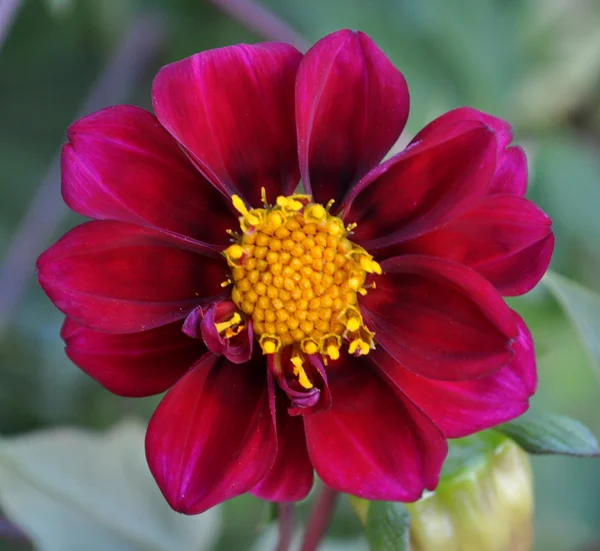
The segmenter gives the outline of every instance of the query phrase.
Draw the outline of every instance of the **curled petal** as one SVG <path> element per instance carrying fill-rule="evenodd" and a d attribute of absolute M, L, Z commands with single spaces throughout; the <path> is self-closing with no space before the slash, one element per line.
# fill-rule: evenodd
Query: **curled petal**
<path fill-rule="evenodd" d="M 220 282 L 226 278 L 227 264 L 212 251 L 201 247 L 195 242 L 145 227 L 114 221 L 94 221 L 75 227 L 39 257 L 37 265 L 39 281 L 45 292 L 60 310 L 75 321 L 93 329 L 114 333 L 135 333 L 170 323 L 182 319 L 197 306 L 222 293 Z"/>
<path fill-rule="evenodd" d="M 420 376 L 403 367 L 397 362 L 380 346 L 366 357 L 377 365 L 397 387 L 405 393 L 444 433 L 447 438 L 460 438 L 514 419 L 525 412 L 529 405 L 528 401 L 536 389 L 536 364 L 532 338 L 523 320 L 515 313 L 514 315 L 519 328 L 519 336 L 513 346 L 515 354 L 508 365 L 489 375 L 476 379 L 461 381 L 441 381 Z"/>
<path fill-rule="evenodd" d="M 206 353 L 206 348 L 203 343 L 190 339 L 181 332 L 181 323 L 177 322 L 143 332 L 120 335 L 99 332 L 80 325 L 67 317 L 60 333 L 65 342 L 67 355 L 76 365 L 110 391 L 120 396 L 135 397 L 149 396 L 163 392 L 169 388 L 190 369 L 198 359 Z"/>
<path fill-rule="evenodd" d="M 294 87 L 297 68 L 302 55 L 290 45 L 279 43 L 264 43 L 252 45 L 240 45 L 206 51 L 166 66 L 156 76 L 153 87 L 153 105 L 158 118 L 163 125 L 183 146 L 208 180 L 225 195 L 240 194 L 251 206 L 261 206 L 261 186 L 266 189 L 268 199 L 274 200 L 277 195 L 292 193 L 299 180 L 294 112 Z"/>
<path fill-rule="evenodd" d="M 508 195 L 492 195 L 484 198 L 471 210 L 442 227 L 396 247 L 388 249 L 387 253 L 402 254 L 418 254 L 442 257 L 464 264 L 476 270 L 496 286 L 503 295 L 513 295 L 525 293 L 537 284 L 547 269 L 552 251 L 552 224 L 550 218 L 533 203 L 521 197 Z"/>
<path fill-rule="evenodd" d="M 202 338 L 212 353 L 219 355 L 223 355 L 234 363 L 243 363 L 249 361 L 252 355 L 254 338 L 251 319 L 244 321 L 240 318 L 239 322 L 219 332 L 217 324 L 226 323 L 231 320 L 235 314 L 239 315 L 237 306 L 231 301 L 223 300 L 204 307 L 198 307 L 189 314 L 184 323 L 183 330 L 186 334 L 195 338 Z"/>
<path fill-rule="evenodd" d="M 496 156 L 496 141 L 493 133 L 481 123 L 471 122 L 463 126 L 461 133 L 449 135 L 435 135 L 411 146 L 370 172 L 351 192 L 342 205 L 345 221 L 358 223 L 352 239 L 379 257 L 386 257 L 385 248 L 416 237 L 444 224 L 470 208 L 486 194 L 495 170 Z"/>
<path fill-rule="evenodd" d="M 308 455 L 304 426 L 301 418 L 290 416 L 287 412 L 287 401 L 284 394 L 275 387 L 272 375 L 269 371 L 270 389 L 276 393 L 276 418 L 278 447 L 276 459 L 270 470 L 257 486 L 252 489 L 251 493 L 263 499 L 276 502 L 288 502 L 302 500 L 308 495 L 313 484 L 313 468 Z"/>
<path fill-rule="evenodd" d="M 198 514 L 221 502 L 251 490 L 267 474 L 275 459 L 277 450 L 275 422 L 267 391 L 265 363 L 261 358 L 242 365 L 231 363 L 226 359 L 209 353 L 169 391 L 156 410 L 150 422 L 146 438 L 146 453 L 150 469 L 165 497 L 174 510 L 188 514 Z"/>
<path fill-rule="evenodd" d="M 284 349 L 281 354 L 270 354 L 267 360 L 270 373 L 274 376 L 281 390 L 286 394 L 290 401 L 288 412 L 290 416 L 302 416 L 320 412 L 328 409 L 331 405 L 331 395 L 327 380 L 326 372 L 318 354 L 308 356 L 302 367 L 307 378 L 311 385 L 309 389 L 305 388 L 300 384 L 298 375 L 294 371 L 294 366 L 291 360 L 291 353 L 290 349 Z"/>
<path fill-rule="evenodd" d="M 471 269 L 444 259 L 422 256 L 406 255 L 386 260 L 381 265 L 384 274 L 377 278 L 377 288 L 361 298 L 361 309 L 369 328 L 375 332 L 375 340 L 401 365 L 419 375 L 440 380 L 457 380 L 477 378 L 499 369 L 509 363 L 513 355 L 512 344 L 518 335 L 518 328 L 511 311 L 495 288 L 481 276 Z"/>
<path fill-rule="evenodd" d="M 229 201 L 203 177 L 182 152 L 178 144 L 153 115 L 142 109 L 125 104 L 104 109 L 77 121 L 68 130 L 69 143 L 64 146 L 62 153 L 62 190 L 65 201 L 75 212 L 92 218 L 117 220 L 154 227 L 178 233 L 208 244 L 227 246 L 229 237 L 224 230 L 235 226 L 236 220 Z"/>
<path fill-rule="evenodd" d="M 318 415 L 304 417 L 309 454 L 317 473 L 327 485 L 336 490 L 373 500 L 414 501 L 420 497 L 424 489 L 434 490 L 438 482 L 441 467 L 447 452 L 447 444 L 440 429 L 417 407 L 392 385 L 383 380 L 366 359 L 343 356 L 343 364 L 330 372 L 330 383 L 333 399 L 331 409 Z"/>
<path fill-rule="evenodd" d="M 333 199 L 338 202 L 344 197 L 346 191 L 381 160 L 398 138 L 407 120 L 409 108 L 409 97 L 407 85 L 403 76 L 368 36 L 361 32 L 342 30 L 331 34 L 320 40 L 307 52 L 299 67 L 296 88 L 296 111 L 300 165 L 303 184 L 316 201 L 324 204 Z"/>

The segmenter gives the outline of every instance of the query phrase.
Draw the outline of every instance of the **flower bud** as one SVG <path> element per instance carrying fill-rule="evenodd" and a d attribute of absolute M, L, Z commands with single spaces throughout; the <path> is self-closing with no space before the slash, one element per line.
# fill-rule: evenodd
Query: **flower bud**
<path fill-rule="evenodd" d="M 531 469 L 527 454 L 512 441 L 490 431 L 452 443 L 459 448 L 458 457 L 450 458 L 446 466 L 454 472 L 444 474 L 437 489 L 414 503 L 405 505 L 411 514 L 411 550 L 416 551 L 529 551 L 532 546 L 532 525 L 533 499 Z M 478 449 L 473 449 L 473 442 Z"/>

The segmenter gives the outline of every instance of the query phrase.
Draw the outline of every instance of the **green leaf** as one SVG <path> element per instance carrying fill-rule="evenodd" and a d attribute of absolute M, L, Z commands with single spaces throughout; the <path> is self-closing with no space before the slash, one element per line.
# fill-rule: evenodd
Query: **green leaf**
<path fill-rule="evenodd" d="M 559 415 L 550 413 L 529 411 L 519 418 L 509 423 L 500 426 L 496 429 L 511 438 L 525 450 L 532 454 L 554 454 L 585 457 L 600 456 L 600 451 L 596 438 L 587 427 L 578 421 Z"/>
<path fill-rule="evenodd" d="M 600 295 L 573 281 L 563 276 L 549 272 L 542 280 L 548 289 L 556 298 L 570 319 L 577 331 L 588 353 L 596 366 L 600 369 Z"/>
<path fill-rule="evenodd" d="M 171 510 L 160 493 L 148 469 L 144 455 L 144 425 L 133 421 L 125 421 L 105 433 L 91 433 L 77 429 L 52 429 L 14 438 L 0 439 L 0 506 L 10 519 L 23 529 L 33 541 L 38 551 L 153 551 L 207 550 L 211 548 L 220 530 L 220 510 L 215 508 L 197 517 L 186 517 Z"/>
<path fill-rule="evenodd" d="M 370 504 L 367 515 L 367 519 L 365 529 L 366 537 L 372 551 L 408 551 L 410 548 L 409 535 L 410 537 L 410 517 L 408 512 L 404 506 L 400 503 L 376 501 Z"/>

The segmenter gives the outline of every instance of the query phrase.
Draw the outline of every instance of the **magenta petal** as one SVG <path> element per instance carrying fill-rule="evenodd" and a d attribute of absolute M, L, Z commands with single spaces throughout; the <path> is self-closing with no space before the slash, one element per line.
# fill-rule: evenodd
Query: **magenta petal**
<path fill-rule="evenodd" d="M 251 493 L 263 499 L 276 502 L 289 502 L 303 499 L 308 495 L 313 484 L 313 468 L 308 455 L 304 426 L 301 418 L 288 416 L 286 400 L 282 392 L 278 391 L 276 403 L 276 416 L 278 447 L 276 459 L 270 470 L 257 486 L 252 489 Z"/>
<path fill-rule="evenodd" d="M 148 228 L 115 221 L 93 221 L 74 228 L 39 257 L 37 266 L 39 281 L 45 292 L 61 311 L 79 323 L 94 329 L 114 333 L 136 333 L 182 319 L 198 305 L 223 292 L 220 283 L 226 278 L 227 266 L 223 259 L 192 241 Z"/>
<path fill-rule="evenodd" d="M 134 397 L 148 396 L 164 392 L 182 377 L 206 351 L 206 346 L 200 341 L 190 339 L 181 332 L 181 323 L 177 322 L 157 328 L 138 333 L 118 335 L 104 333 L 85 328 L 67 317 L 60 336 L 65 340 L 67 354 L 74 363 L 110 391 L 121 396 Z"/>
<path fill-rule="evenodd" d="M 377 277 L 377 287 L 360 300 L 362 312 L 368 325 L 375 333 L 375 340 L 401 365 L 419 375 L 441 380 L 460 380 L 480 377 L 507 365 L 513 356 L 512 343 L 518 335 L 518 328 L 511 311 L 495 288 L 476 272 L 462 265 L 443 259 L 424 256 L 407 255 L 386 260 L 381 265 L 384 274 Z"/>
<path fill-rule="evenodd" d="M 430 139 L 415 144 L 373 170 L 354 188 L 342 205 L 345 221 L 358 223 L 353 239 L 372 253 L 381 257 L 390 256 L 386 249 L 427 232 L 446 223 L 470 208 L 486 194 L 495 170 L 496 156 L 496 141 L 493 133 L 480 123 L 471 122 L 463 127 L 463 132 L 448 137 L 435 135 Z"/>
<path fill-rule="evenodd" d="M 316 43 L 306 54 L 299 67 L 296 88 L 296 111 L 300 165 L 303 184 L 315 201 L 324 204 L 333 198 L 339 203 L 348 189 L 381 160 L 398 138 L 407 120 L 409 108 L 409 97 L 407 85 L 403 76 L 368 36 L 361 32 L 342 30 L 327 36 Z"/>
<path fill-rule="evenodd" d="M 270 408 L 267 387 L 265 361 L 261 359 L 242 365 L 235 364 L 209 353 L 182 379 L 169 391 L 156 410 L 150 422 L 146 438 L 146 454 L 150 469 L 165 497 L 174 510 L 188 514 L 198 514 L 221 502 L 251 490 L 268 472 L 276 457 L 277 447 L 275 420 Z"/>
<path fill-rule="evenodd" d="M 447 452 L 447 444 L 440 429 L 419 409 L 401 393 L 397 391 L 372 369 L 368 360 L 345 357 L 344 364 L 330 373 L 330 382 L 333 399 L 332 408 L 326 412 L 304 418 L 309 454 L 317 473 L 327 485 L 336 490 L 372 500 L 414 501 L 420 497 L 424 489 L 434 489 L 438 482 L 441 467 Z"/>
<path fill-rule="evenodd" d="M 470 107 L 461 107 L 450 111 L 435 119 L 427 125 L 415 136 L 411 142 L 413 144 L 429 139 L 436 135 L 446 135 L 461 131 L 460 126 L 471 121 L 477 121 L 483 123 L 496 133 L 497 139 L 498 151 L 504 150 L 512 140 L 512 128 L 506 121 Z"/>
<path fill-rule="evenodd" d="M 485 197 L 471 210 L 446 225 L 395 248 L 395 254 L 418 254 L 442 257 L 464 264 L 478 271 L 490 281 L 505 295 L 523 294 L 537 284 L 547 269 L 552 251 L 551 243 L 552 225 L 550 218 L 533 203 L 521 197 L 510 195 L 494 195 Z"/>
<path fill-rule="evenodd" d="M 299 181 L 294 111 L 294 87 L 297 68 L 302 55 L 290 45 L 278 43 L 266 43 L 251 45 L 240 45 L 206 51 L 166 66 L 156 76 L 153 87 L 153 105 L 158 118 L 163 125 L 186 149 L 204 175 L 225 195 L 239 194 L 252 206 L 261 206 L 261 187 L 265 187 L 268 199 L 274 202 L 276 195 L 292 193 Z"/>
<path fill-rule="evenodd" d="M 68 133 L 69 143 L 64 146 L 62 154 L 62 190 L 65 201 L 75 212 L 92 218 L 117 220 L 155 227 L 188 236 L 202 242 L 227 246 L 230 239 L 225 230 L 236 226 L 237 221 L 232 211 L 230 202 L 205 179 L 185 156 L 178 144 L 153 115 L 137 107 L 122 105 L 101 110 L 78 121 L 71 126 Z"/>
<path fill-rule="evenodd" d="M 436 423 L 448 438 L 459 438 L 510 421 L 525 412 L 529 405 L 528 401 L 534 392 L 536 385 L 536 366 L 534 349 L 530 333 L 522 320 L 515 314 L 520 334 L 514 345 L 515 355 L 508 366 L 482 378 L 464 381 L 440 381 L 420 376 L 404 368 L 380 347 L 370 353 L 367 357 L 371 360 L 430 418 Z"/>
<path fill-rule="evenodd" d="M 501 153 L 497 169 L 488 192 L 490 194 L 508 194 L 520 196 L 525 196 L 527 190 L 528 178 L 528 171 L 526 154 L 521 147 L 513 146 L 508 148 Z"/>

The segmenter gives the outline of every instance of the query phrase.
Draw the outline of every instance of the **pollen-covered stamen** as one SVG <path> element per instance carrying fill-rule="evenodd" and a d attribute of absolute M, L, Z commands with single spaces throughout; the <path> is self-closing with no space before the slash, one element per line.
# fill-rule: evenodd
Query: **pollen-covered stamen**
<path fill-rule="evenodd" d="M 239 334 L 245 327 L 242 323 L 242 318 L 238 312 L 234 312 L 230 319 L 220 322 L 214 324 L 217 332 L 227 338 L 231 338 Z"/>
<path fill-rule="evenodd" d="M 358 340 L 353 349 L 366 353 L 372 346 L 372 339 L 351 338 L 347 335 L 359 335 L 364 323 L 358 307 L 357 295 L 366 293 L 365 281 L 367 274 L 381 274 L 381 267 L 365 250 L 351 242 L 346 236 L 357 224 L 345 226 L 340 217 L 330 215 L 331 201 L 325 206 L 311 202 L 311 196 L 301 194 L 277 197 L 273 207 L 267 203 L 266 193 L 262 193 L 264 208 L 250 210 L 238 196 L 232 198 L 234 206 L 240 213 L 241 236 L 225 250 L 224 254 L 231 269 L 232 299 L 241 311 L 252 319 L 254 331 L 265 354 L 273 354 L 288 346 L 295 345 L 299 352 L 308 355 L 321 354 L 323 361 L 339 359 L 343 338 L 351 342 Z"/>
<path fill-rule="evenodd" d="M 304 360 L 298 355 L 293 355 L 291 358 L 291 362 L 293 365 L 293 373 L 297 378 L 298 382 L 303 388 L 307 390 L 311 390 L 314 386 L 308 377 L 305 370 L 303 366 Z"/>

